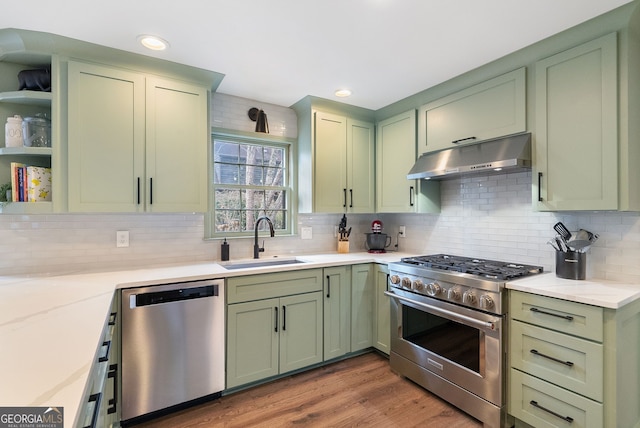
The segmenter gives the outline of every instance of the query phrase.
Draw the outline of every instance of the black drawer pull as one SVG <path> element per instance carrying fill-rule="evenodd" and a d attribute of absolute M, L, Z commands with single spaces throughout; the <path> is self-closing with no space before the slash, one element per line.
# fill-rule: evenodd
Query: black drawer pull
<path fill-rule="evenodd" d="M 537 401 L 531 400 L 530 403 L 533 406 L 556 417 L 566 421 L 567 422 L 572 423 L 574 419 L 568 416 L 563 416 L 538 404 Z"/>
<path fill-rule="evenodd" d="M 109 357 L 111 344 L 111 340 L 110 340 L 102 343 L 102 347 L 106 347 L 106 350 L 104 355 L 99 357 L 98 362 L 100 363 L 108 361 Z"/>
<path fill-rule="evenodd" d="M 108 404 L 110 405 L 107 409 L 107 414 L 111 414 L 116 413 L 117 409 L 118 395 L 118 364 L 113 364 L 109 366 L 108 378 L 113 379 L 113 398 L 108 400 Z"/>
<path fill-rule="evenodd" d="M 278 314 L 278 307 L 274 307 L 275 317 L 275 323 L 274 332 L 278 333 L 278 321 L 279 323 Z"/>
<path fill-rule="evenodd" d="M 559 359 L 543 354 L 538 351 L 534 349 L 530 349 L 530 353 L 550 360 L 571 367 L 575 364 L 574 363 L 569 361 L 563 361 Z"/>
<path fill-rule="evenodd" d="M 114 312 L 110 313 L 109 322 L 108 320 L 108 325 L 113 326 L 116 324 L 117 312 Z"/>
<path fill-rule="evenodd" d="M 470 136 L 472 137 L 461 138 L 463 139 L 454 140 L 450 143 L 454 144 L 458 144 L 465 141 L 471 140 L 475 140 L 477 138 L 474 136 Z"/>
<path fill-rule="evenodd" d="M 542 203 L 543 199 L 541 195 L 541 189 L 543 173 L 539 171 L 538 176 L 538 201 Z"/>
<path fill-rule="evenodd" d="M 101 393 L 95 393 L 97 394 L 92 394 L 89 398 L 87 402 L 90 403 L 94 403 L 91 421 L 89 426 L 88 424 L 82 428 L 95 428 L 97 425 L 98 416 L 100 408 L 100 405 Z"/>
<path fill-rule="evenodd" d="M 330 277 L 331 276 L 327 275 L 327 294 L 326 296 L 329 300 L 330 296 Z"/>
<path fill-rule="evenodd" d="M 530 311 L 546 315 L 548 315 L 564 319 L 568 321 L 573 321 L 574 317 L 567 315 L 561 315 L 549 312 L 543 311 L 539 309 L 534 307 L 535 308 L 530 308 Z"/>

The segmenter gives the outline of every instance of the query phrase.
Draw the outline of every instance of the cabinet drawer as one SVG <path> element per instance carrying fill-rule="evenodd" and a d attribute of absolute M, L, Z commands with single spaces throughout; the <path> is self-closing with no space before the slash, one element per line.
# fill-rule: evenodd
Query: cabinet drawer
<path fill-rule="evenodd" d="M 262 274 L 237 277 L 227 279 L 227 304 L 264 299 L 317 291 L 321 291 L 323 287 L 322 274 L 322 269 L 308 269 L 304 270 Z"/>
<path fill-rule="evenodd" d="M 603 309 L 599 307 L 516 291 L 510 291 L 510 310 L 512 319 L 521 321 L 599 342 L 603 342 Z"/>
<path fill-rule="evenodd" d="M 511 366 L 515 368 L 598 401 L 603 402 L 603 345 L 516 321 L 511 322 L 510 345 Z"/>
<path fill-rule="evenodd" d="M 554 427 L 593 428 L 601 428 L 603 424 L 603 405 L 591 400 L 521 372 L 515 369 L 510 369 L 511 381 L 509 407 L 509 414 L 537 428 Z"/>

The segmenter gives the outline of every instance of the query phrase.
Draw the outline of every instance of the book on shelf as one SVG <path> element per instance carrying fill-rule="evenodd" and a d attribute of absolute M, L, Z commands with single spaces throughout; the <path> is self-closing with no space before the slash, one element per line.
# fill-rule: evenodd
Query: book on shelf
<path fill-rule="evenodd" d="M 51 180 L 51 168 L 35 166 L 30 166 L 16 162 L 11 162 L 11 174 L 12 196 L 12 201 L 17 202 L 32 202 L 51 201 Z"/>

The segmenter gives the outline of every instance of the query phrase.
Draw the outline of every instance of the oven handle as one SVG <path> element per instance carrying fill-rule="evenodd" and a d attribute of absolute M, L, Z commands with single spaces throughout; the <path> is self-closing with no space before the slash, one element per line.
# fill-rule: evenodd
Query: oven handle
<path fill-rule="evenodd" d="M 491 330 L 495 330 L 495 322 L 488 322 L 480 321 L 474 318 L 447 310 L 425 304 L 396 294 L 392 292 L 385 291 L 384 294 L 391 298 L 406 302 L 423 308 L 430 312 L 438 313 L 446 316 L 453 320 L 458 320 L 470 325 L 482 328 L 487 328 Z"/>

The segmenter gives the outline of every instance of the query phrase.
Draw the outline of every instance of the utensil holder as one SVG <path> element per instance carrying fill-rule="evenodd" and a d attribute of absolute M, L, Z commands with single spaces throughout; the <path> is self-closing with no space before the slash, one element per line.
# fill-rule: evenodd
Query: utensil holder
<path fill-rule="evenodd" d="M 565 279 L 584 280 L 586 275 L 586 253 L 582 252 L 568 251 L 569 252 L 556 251 L 556 276 Z"/>
<path fill-rule="evenodd" d="M 349 241 L 340 241 L 339 239 L 338 244 L 338 253 L 349 253 Z"/>

